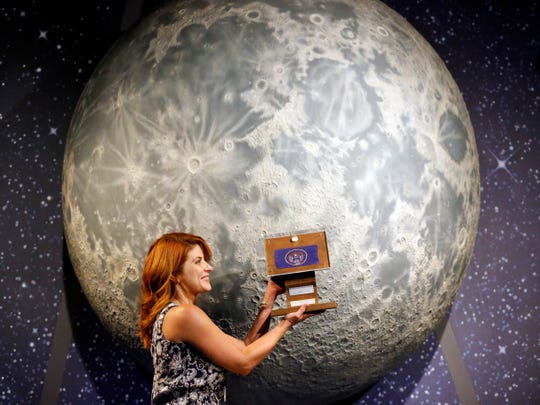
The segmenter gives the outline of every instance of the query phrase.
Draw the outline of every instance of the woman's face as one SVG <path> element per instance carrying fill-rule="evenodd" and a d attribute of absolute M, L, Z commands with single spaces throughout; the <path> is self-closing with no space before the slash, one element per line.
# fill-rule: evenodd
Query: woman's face
<path fill-rule="evenodd" d="M 187 258 L 182 267 L 181 278 L 183 286 L 191 293 L 195 296 L 202 293 L 211 291 L 210 272 L 213 270 L 209 263 L 206 262 L 202 250 L 198 244 L 188 252 Z"/>

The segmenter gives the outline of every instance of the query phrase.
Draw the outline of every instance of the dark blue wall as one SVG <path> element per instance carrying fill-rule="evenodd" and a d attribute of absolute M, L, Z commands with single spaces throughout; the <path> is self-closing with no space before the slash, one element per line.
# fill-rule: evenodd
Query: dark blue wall
<path fill-rule="evenodd" d="M 148 370 L 102 327 L 81 292 L 64 247 L 61 211 L 61 175 L 64 141 L 76 102 L 94 67 L 133 19 L 149 11 L 159 3 L 141 0 L 72 2 L 4 0 L 0 6 L 0 143 L 0 308 L 3 317 L 0 327 L 0 403 L 149 403 L 150 382 Z M 481 214 L 474 256 L 448 320 L 458 351 L 446 352 L 435 334 L 399 368 L 392 371 L 368 392 L 348 401 L 363 404 L 413 404 L 458 403 L 463 399 L 463 379 L 452 373 L 452 360 L 463 360 L 475 393 L 481 404 L 533 404 L 540 391 L 538 346 L 540 339 L 539 303 L 540 145 L 540 40 L 539 7 L 536 1 L 496 1 L 390 0 L 385 2 L 409 20 L 427 39 L 443 59 L 463 92 L 477 137 L 481 167 Z"/>

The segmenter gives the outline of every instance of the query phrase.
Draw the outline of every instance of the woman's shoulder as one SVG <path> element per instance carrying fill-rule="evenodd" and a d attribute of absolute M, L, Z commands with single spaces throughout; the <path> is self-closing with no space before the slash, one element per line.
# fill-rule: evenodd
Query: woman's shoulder
<path fill-rule="evenodd" d="M 196 310 L 198 308 L 196 305 L 192 304 L 184 304 L 176 302 L 172 302 L 167 306 L 170 306 L 168 313 L 172 314 L 179 313 Z"/>
<path fill-rule="evenodd" d="M 163 332 L 168 339 L 176 342 L 184 340 L 186 331 L 188 331 L 194 327 L 196 327 L 202 323 L 207 322 L 209 319 L 202 309 L 193 304 L 178 304 L 171 307 L 170 310 L 166 313 L 163 325 Z"/>
<path fill-rule="evenodd" d="M 167 322 L 171 322 L 175 324 L 179 323 L 183 324 L 183 323 L 195 321 L 201 318 L 206 319 L 208 317 L 204 311 L 200 308 L 194 304 L 176 304 L 170 308 L 165 317 Z"/>

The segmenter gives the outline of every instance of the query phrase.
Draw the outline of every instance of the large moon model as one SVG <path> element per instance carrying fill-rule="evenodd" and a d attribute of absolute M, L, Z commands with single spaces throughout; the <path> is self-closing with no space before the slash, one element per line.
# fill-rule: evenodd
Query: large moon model
<path fill-rule="evenodd" d="M 66 240 L 75 271 L 89 300 L 106 328 L 135 348 L 142 263 L 151 242 L 166 231 L 189 231 L 207 238 L 215 253 L 212 293 L 199 303 L 225 331 L 242 337 L 255 317 L 266 283 L 264 238 L 308 231 L 326 230 L 331 268 L 317 274 L 319 293 L 324 300 L 337 302 L 339 307 L 307 321 L 288 334 L 248 378 L 231 378 L 228 395 L 234 403 L 327 403 L 364 390 L 418 347 L 449 309 L 472 254 L 479 212 L 479 165 L 473 130 L 461 95 L 446 67 L 426 41 L 401 17 L 379 1 L 216 1 L 173 2 L 149 17 L 114 45 L 91 77 L 74 114 L 67 141 L 63 174 L 63 205 Z"/>

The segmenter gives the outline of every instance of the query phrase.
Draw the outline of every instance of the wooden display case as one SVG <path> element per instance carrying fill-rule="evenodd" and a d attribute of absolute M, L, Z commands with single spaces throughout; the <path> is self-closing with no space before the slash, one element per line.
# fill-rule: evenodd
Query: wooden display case
<path fill-rule="evenodd" d="M 287 307 L 273 310 L 271 316 L 277 316 L 296 311 L 302 304 L 308 304 L 306 312 L 317 312 L 337 307 L 337 302 L 319 302 L 315 271 L 329 269 L 330 265 L 325 231 L 313 233 L 285 236 L 265 239 L 265 248 L 268 276 L 278 278 L 284 285 L 286 292 Z"/>

